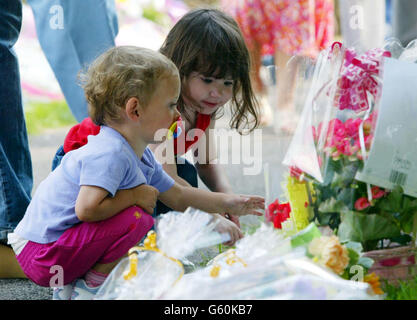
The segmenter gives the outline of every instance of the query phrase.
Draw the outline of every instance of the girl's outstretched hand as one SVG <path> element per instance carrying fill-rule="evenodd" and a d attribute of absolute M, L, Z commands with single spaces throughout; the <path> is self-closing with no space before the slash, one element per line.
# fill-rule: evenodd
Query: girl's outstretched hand
<path fill-rule="evenodd" d="M 248 215 L 253 215 L 262 216 L 263 214 L 262 212 L 258 211 L 259 209 L 264 210 L 265 206 L 265 198 L 258 196 L 233 195 L 232 195 L 226 195 L 225 203 L 226 211 L 229 215 L 241 216 Z"/>
<path fill-rule="evenodd" d="M 215 214 L 213 218 L 217 219 L 216 231 L 220 233 L 225 233 L 229 234 L 230 238 L 227 242 L 223 243 L 228 246 L 233 246 L 236 242 L 242 238 L 243 238 L 243 233 L 235 223 L 218 214 Z"/>

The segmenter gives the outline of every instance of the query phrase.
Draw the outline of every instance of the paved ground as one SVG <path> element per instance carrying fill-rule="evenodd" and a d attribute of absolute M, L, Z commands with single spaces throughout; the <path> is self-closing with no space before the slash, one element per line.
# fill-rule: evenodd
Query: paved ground
<path fill-rule="evenodd" d="M 284 168 L 280 163 L 285 155 L 285 151 L 289 142 L 289 138 L 275 135 L 272 128 L 264 128 L 262 132 L 261 142 L 257 141 L 254 143 L 254 135 L 251 136 L 252 148 L 249 154 L 251 156 L 244 159 L 243 160 L 237 143 L 230 143 L 234 139 L 231 137 L 228 145 L 224 144 L 220 145 L 220 154 L 229 154 L 229 159 L 228 164 L 224 165 L 224 171 L 232 185 L 236 193 L 265 195 L 264 171 L 262 165 L 270 163 L 270 181 L 275 182 L 272 186 L 271 198 L 279 197 L 282 193 L 280 183 Z M 38 136 L 30 136 L 30 145 L 33 163 L 34 181 L 34 192 L 42 180 L 49 174 L 53 157 L 57 148 L 63 141 L 68 128 L 49 130 Z M 51 289 L 39 287 L 28 280 L 19 279 L 5 280 L 0 280 L 0 299 L 11 300 L 34 300 L 51 299 Z M 216 252 L 212 250 L 207 250 L 202 253 L 196 253 L 191 260 L 198 264 L 200 262 L 210 256 L 215 256 Z M 246 227 L 260 222 L 254 217 L 243 217 L 241 221 Z M 254 175 L 245 175 L 245 169 L 257 169 L 255 164 L 258 164 L 260 170 Z M 218 124 L 218 128 L 226 128 L 228 123 L 224 120 Z M 253 153 L 260 147 L 258 155 Z M 239 156 L 233 160 L 232 156 Z M 232 135 L 236 138 L 239 135 Z"/>

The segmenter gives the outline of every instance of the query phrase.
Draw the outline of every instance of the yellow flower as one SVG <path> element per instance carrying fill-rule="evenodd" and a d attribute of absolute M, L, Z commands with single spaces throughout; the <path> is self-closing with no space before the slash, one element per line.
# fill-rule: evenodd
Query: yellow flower
<path fill-rule="evenodd" d="M 333 235 L 329 237 L 325 236 L 318 238 L 313 239 L 309 246 L 309 251 L 312 255 L 316 257 L 318 264 L 328 267 L 332 270 L 337 274 L 341 275 L 343 273 L 349 262 L 348 252 L 345 246 L 341 245 L 339 241 L 338 237 Z"/>
<path fill-rule="evenodd" d="M 369 274 L 365 275 L 364 280 L 364 282 L 368 283 L 371 287 L 374 293 L 375 294 L 379 295 L 384 294 L 384 292 L 380 287 L 380 285 L 379 276 L 374 273 Z"/>

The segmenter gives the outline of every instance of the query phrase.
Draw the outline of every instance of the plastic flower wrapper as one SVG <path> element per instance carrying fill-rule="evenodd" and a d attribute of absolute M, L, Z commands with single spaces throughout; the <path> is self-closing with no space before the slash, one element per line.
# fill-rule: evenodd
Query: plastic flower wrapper
<path fill-rule="evenodd" d="M 270 226 L 265 224 L 263 224 L 251 235 L 247 235 L 237 242 L 235 252 L 236 250 L 236 255 L 248 263 L 262 259 L 268 259 L 268 256 L 284 255 L 290 252 L 292 248 L 290 239 L 279 233 Z"/>
<path fill-rule="evenodd" d="M 299 257 L 305 255 L 305 249 L 301 247 L 298 251 L 293 251 L 290 239 L 285 237 L 270 225 L 262 224 L 252 235 L 247 235 L 236 243 L 236 248 L 227 251 L 217 256 L 208 263 L 206 267 L 184 276 L 181 282 L 164 295 L 164 299 L 182 299 L 202 297 L 206 294 L 211 295 L 204 289 L 208 285 L 217 282 L 221 279 L 228 278 L 241 273 L 249 267 L 265 267 L 267 262 L 269 263 L 271 258 L 275 259 L 283 259 L 286 255 Z M 250 287 L 258 285 L 259 281 L 263 281 L 264 277 L 260 274 L 259 278 L 255 273 L 241 284 L 244 287 Z M 235 288 L 224 288 L 224 290 L 235 290 Z"/>
<path fill-rule="evenodd" d="M 223 255 L 219 261 L 215 261 L 204 268 L 185 275 L 181 282 L 165 293 L 162 297 L 164 299 L 194 299 L 198 300 L 203 299 L 213 300 L 222 299 L 240 299 L 240 295 L 244 292 L 253 290 L 260 286 L 268 284 L 278 279 L 291 275 L 291 271 L 283 265 L 283 260 L 291 258 L 297 258 L 305 256 L 305 251 L 301 248 L 281 256 L 273 256 L 269 255 L 270 258 L 266 260 L 261 258 L 248 264 L 234 253 Z M 259 300 L 264 297 L 258 296 Z M 224 256 L 225 260 L 221 260 Z"/>
<path fill-rule="evenodd" d="M 379 239 L 392 239 L 401 244 L 407 244 L 410 240 L 408 233 L 412 231 L 413 213 L 417 208 L 412 198 L 395 191 L 395 197 L 389 195 L 396 189 L 391 185 L 389 189 L 375 182 L 371 185 L 366 179 L 360 178 L 361 172 L 365 170 L 369 155 L 373 152 L 373 144 L 377 130 L 383 92 L 384 67 L 388 57 L 392 57 L 405 61 L 417 62 L 417 41 L 412 42 L 405 50 L 396 41 L 391 41 L 383 48 L 376 48 L 360 54 L 351 48 L 346 48 L 336 45 L 322 53 L 315 68 L 315 75 L 310 88 L 309 97 L 305 103 L 302 118 L 284 160 L 284 164 L 288 165 L 293 171 L 299 170 L 304 179 L 313 183 L 314 197 L 310 203 L 314 208 L 314 220 L 320 225 L 328 225 L 339 234 L 342 241 L 350 240 L 361 242 L 366 250 L 373 250 L 376 246 Z M 386 132 L 387 137 L 384 141 L 389 142 L 389 135 L 395 134 L 402 125 L 398 123 L 391 123 Z M 406 180 L 406 175 L 395 171 L 392 180 L 399 184 Z M 404 139 L 401 145 L 410 140 Z"/>
<path fill-rule="evenodd" d="M 314 72 L 307 97 L 304 103 L 304 107 L 295 132 L 283 161 L 285 165 L 298 168 L 318 181 L 323 183 L 323 170 L 320 161 L 322 157 L 322 149 L 316 146 L 312 126 L 318 126 L 320 122 L 327 123 L 335 115 L 336 111 L 332 106 L 337 86 L 337 79 L 344 57 L 344 51 L 338 43 L 330 48 L 321 52 L 314 67 Z M 321 145 L 324 142 L 320 140 Z"/>
<path fill-rule="evenodd" d="M 219 244 L 228 240 L 228 235 L 219 234 L 215 229 L 217 221 L 213 216 L 198 210 L 189 208 L 184 213 L 170 212 L 157 218 L 155 231 L 150 231 L 142 247 L 133 247 L 130 251 L 130 256 L 121 260 L 110 274 L 97 293 L 94 299 L 156 299 L 180 281 L 184 273 L 184 268 L 180 261 L 198 249 Z"/>
<path fill-rule="evenodd" d="M 331 271 L 316 264 L 306 257 L 306 246 L 312 239 L 320 235 L 315 232 L 315 226 L 311 225 L 298 237 L 284 237 L 282 233 L 270 225 L 262 224 L 260 228 L 253 234 L 238 241 L 235 250 L 230 250 L 216 257 L 204 268 L 184 276 L 181 282 L 163 295 L 162 299 L 205 299 L 209 300 L 228 299 L 248 300 L 257 299 L 373 299 L 368 293 L 370 287 L 363 283 L 355 283 L 341 279 Z"/>
<path fill-rule="evenodd" d="M 379 297 L 372 295 L 368 287 L 358 283 L 355 283 L 352 287 L 349 282 L 349 281 L 336 279 L 333 281 L 329 281 L 315 275 L 301 274 L 291 276 L 276 282 L 275 284 L 269 286 L 268 290 L 270 290 L 271 294 L 267 299 L 274 300 L 378 300 Z"/>
<path fill-rule="evenodd" d="M 210 277 L 207 270 L 201 270 L 184 276 L 184 280 L 163 295 L 163 299 L 194 299 L 217 300 L 221 299 L 234 300 L 277 299 L 376 299 L 372 296 L 370 286 L 364 283 L 345 280 L 339 277 L 332 272 L 316 264 L 309 259 L 305 257 L 305 252 L 299 248 L 287 254 L 256 262 L 246 267 L 240 267 L 232 272 L 214 277 Z"/>
<path fill-rule="evenodd" d="M 207 269 L 211 277 L 227 276 L 235 272 L 239 272 L 240 269 L 245 268 L 249 265 L 261 263 L 273 257 L 281 257 L 292 252 L 291 239 L 286 237 L 271 226 L 271 225 L 262 224 L 252 235 L 247 235 L 236 243 L 236 247 L 220 254 L 207 263 Z"/>

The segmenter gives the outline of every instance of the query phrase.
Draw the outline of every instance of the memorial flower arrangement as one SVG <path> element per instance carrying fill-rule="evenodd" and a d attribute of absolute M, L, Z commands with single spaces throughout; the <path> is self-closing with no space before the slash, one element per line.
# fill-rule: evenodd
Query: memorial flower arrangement
<path fill-rule="evenodd" d="M 382 294 L 378 276 L 374 274 L 372 276 L 368 272 L 373 264 L 373 260 L 367 257 L 363 256 L 363 248 L 361 244 L 357 242 L 350 241 L 342 243 L 336 235 L 327 236 L 323 236 L 314 223 L 310 224 L 306 227 L 297 232 L 296 226 L 298 218 L 304 219 L 300 216 L 294 218 L 290 202 L 282 203 L 277 199 L 269 205 L 266 211 L 266 222 L 270 223 L 284 235 L 291 238 L 293 247 L 306 246 L 307 256 L 311 258 L 317 264 L 330 270 L 344 279 L 368 282 L 372 280 L 371 286 L 373 290 L 374 294 Z M 304 207 L 308 208 L 307 202 Z"/>
<path fill-rule="evenodd" d="M 347 119 L 344 123 L 338 119 L 331 120 L 329 124 L 324 147 L 324 151 L 326 162 L 325 174 L 323 183 L 313 183 L 313 191 L 315 195 L 314 210 L 314 218 L 321 225 L 328 225 L 343 239 L 361 242 L 366 251 L 376 248 L 378 244 L 383 248 L 382 240 L 386 239 L 403 245 L 407 244 L 412 240 L 409 234 L 413 231 L 414 215 L 417 210 L 417 200 L 404 194 L 402 189 L 399 185 L 391 191 L 377 186 L 369 186 L 365 183 L 355 179 L 357 172 L 363 168 L 363 153 L 369 152 L 373 136 L 374 113 L 369 118 L 365 120 L 359 118 Z M 363 139 L 366 150 L 360 148 L 359 127 L 363 125 Z M 313 128 L 313 132 L 320 132 L 320 126 L 317 129 Z"/>
<path fill-rule="evenodd" d="M 361 243 L 365 251 L 384 248 L 393 243 L 406 246 L 412 242 L 411 233 L 415 236 L 417 227 L 417 199 L 404 194 L 400 179 L 396 179 L 397 184 L 391 190 L 360 181 L 357 175 L 364 167 L 375 137 L 382 86 L 381 78 L 383 58 L 392 56 L 388 50 L 374 49 L 358 55 L 353 49 L 342 49 L 340 44 L 334 46 L 322 56 L 312 87 L 314 99 L 310 101 L 308 112 L 304 114 L 304 121 L 301 134 L 295 135 L 293 141 L 297 147 L 289 151 L 290 156 L 286 163 L 290 168 L 290 175 L 305 185 L 309 199 L 308 204 L 311 208 L 308 219 L 320 226 L 329 226 L 342 242 L 353 241 Z M 308 148 L 308 143 L 313 146 L 309 158 L 304 154 Z M 308 159 L 310 163 L 302 168 L 303 164 L 301 159 Z M 320 179 L 314 174 L 319 172 Z M 313 170 L 315 161 L 317 169 Z"/>

